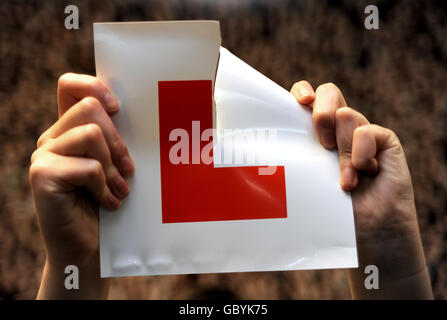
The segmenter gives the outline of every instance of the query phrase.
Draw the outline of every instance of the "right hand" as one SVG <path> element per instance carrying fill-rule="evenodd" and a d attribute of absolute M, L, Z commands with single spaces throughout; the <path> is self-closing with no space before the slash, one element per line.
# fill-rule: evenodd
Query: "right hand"
<path fill-rule="evenodd" d="M 124 178 L 134 173 L 134 165 L 127 148 L 116 129 L 110 117 L 119 110 L 119 103 L 107 87 L 96 77 L 69 73 L 62 76 L 58 83 L 58 104 L 59 118 L 38 140 L 37 149 L 32 155 L 29 176 L 40 226 L 47 250 L 47 265 L 60 266 L 74 264 L 81 268 L 89 265 L 99 269 L 98 218 L 99 204 L 111 210 L 118 208 L 122 199 L 126 197 L 130 190 Z"/>

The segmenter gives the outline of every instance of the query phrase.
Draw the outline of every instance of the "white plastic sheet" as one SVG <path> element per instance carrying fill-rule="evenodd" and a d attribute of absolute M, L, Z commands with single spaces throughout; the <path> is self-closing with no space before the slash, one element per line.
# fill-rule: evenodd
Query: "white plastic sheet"
<path fill-rule="evenodd" d="M 94 25 L 95 53 L 97 76 L 105 82 L 121 102 L 121 111 L 112 118 L 135 162 L 136 173 L 129 181 L 132 192 L 119 209 L 114 211 L 100 210 L 100 242 L 101 276 L 106 277 L 144 275 L 342 268 L 358 267 L 351 196 L 340 189 L 337 153 L 325 150 L 318 142 L 313 130 L 310 111 L 297 103 L 292 95 L 220 46 L 219 23 L 210 21 L 186 21 L 182 22 L 109 23 Z M 213 140 L 214 161 L 221 154 L 254 151 L 257 155 L 248 163 L 216 161 L 204 168 L 202 164 L 180 164 L 178 168 L 164 162 L 164 146 L 170 144 L 164 135 L 165 122 L 180 123 L 197 111 L 192 100 L 185 102 L 189 109 L 185 111 L 171 89 L 186 87 L 180 94 L 190 98 L 187 88 L 206 88 L 207 80 L 212 85 L 214 100 L 210 105 L 210 125 L 217 129 Z M 276 177 L 256 178 L 243 167 L 277 166 Z M 214 180 L 202 172 L 218 172 L 229 172 Z M 284 181 L 284 195 L 276 183 L 282 173 Z M 225 139 L 239 137 L 238 143 L 227 144 Z M 207 107 L 207 101 L 199 99 L 197 103 Z M 210 182 L 208 187 L 199 186 L 202 181 Z M 191 175 L 185 171 L 174 170 L 192 168 Z M 205 190 L 203 194 L 195 194 L 193 190 Z M 261 131 L 275 134 L 259 135 Z"/>

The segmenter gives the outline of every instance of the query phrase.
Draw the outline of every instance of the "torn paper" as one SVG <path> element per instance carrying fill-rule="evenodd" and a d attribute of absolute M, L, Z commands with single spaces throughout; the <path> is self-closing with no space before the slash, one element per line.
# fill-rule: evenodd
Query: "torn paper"
<path fill-rule="evenodd" d="M 114 211 L 100 210 L 100 244 L 101 276 L 106 277 L 145 275 L 339 268 L 358 267 L 351 197 L 339 187 L 339 166 L 336 152 L 327 151 L 320 145 L 313 131 L 310 111 L 299 105 L 291 94 L 220 46 L 219 23 L 211 21 L 184 21 L 179 22 L 115 23 L 94 24 L 95 54 L 97 76 L 105 82 L 121 102 L 121 110 L 112 118 L 135 162 L 136 173 L 129 181 L 131 192 L 120 209 Z"/>

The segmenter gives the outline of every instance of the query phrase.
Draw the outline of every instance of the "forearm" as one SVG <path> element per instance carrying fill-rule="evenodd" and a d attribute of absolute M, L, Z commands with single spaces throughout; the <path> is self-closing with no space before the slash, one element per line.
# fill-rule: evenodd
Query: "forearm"
<path fill-rule="evenodd" d="M 65 265 L 54 265 L 48 262 L 47 259 L 44 269 L 40 287 L 37 297 L 37 299 L 89 299 L 107 299 L 110 285 L 110 279 L 100 278 L 99 267 L 96 261 L 79 269 L 79 285 L 78 289 L 67 289 L 65 285 L 65 281 L 69 274 L 65 274 Z"/>
<path fill-rule="evenodd" d="M 359 268 L 349 270 L 349 275 L 352 297 L 355 299 L 433 299 L 429 275 L 426 264 L 422 245 L 418 229 L 417 224 L 404 231 L 396 231 L 391 228 L 376 234 L 358 235 L 358 242 Z M 366 289 L 365 284 L 365 279 L 368 275 L 364 273 L 365 267 L 369 265 L 373 265 L 377 266 L 379 273 L 379 289 Z"/>

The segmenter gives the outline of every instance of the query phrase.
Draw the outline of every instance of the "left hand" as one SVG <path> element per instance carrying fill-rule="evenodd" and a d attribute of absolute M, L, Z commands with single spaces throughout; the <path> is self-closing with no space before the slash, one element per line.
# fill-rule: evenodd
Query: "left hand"
<path fill-rule="evenodd" d="M 431 289 L 420 237 L 411 178 L 403 149 L 399 140 L 393 131 L 370 123 L 362 114 L 348 107 L 346 101 L 341 92 L 334 84 L 326 84 L 319 86 L 315 93 L 307 81 L 302 81 L 295 84 L 291 91 L 300 103 L 311 107 L 315 131 L 322 144 L 328 149 L 338 148 L 340 167 L 340 183 L 342 190 L 351 191 L 354 212 L 360 269 L 350 270 L 353 297 L 368 297 L 372 292 L 366 292 L 363 283 L 363 268 L 369 264 L 377 265 L 381 271 L 381 280 L 391 288 L 381 291 L 380 298 L 410 297 L 408 298 L 431 297 Z M 417 292 L 408 288 L 418 288 Z"/>

